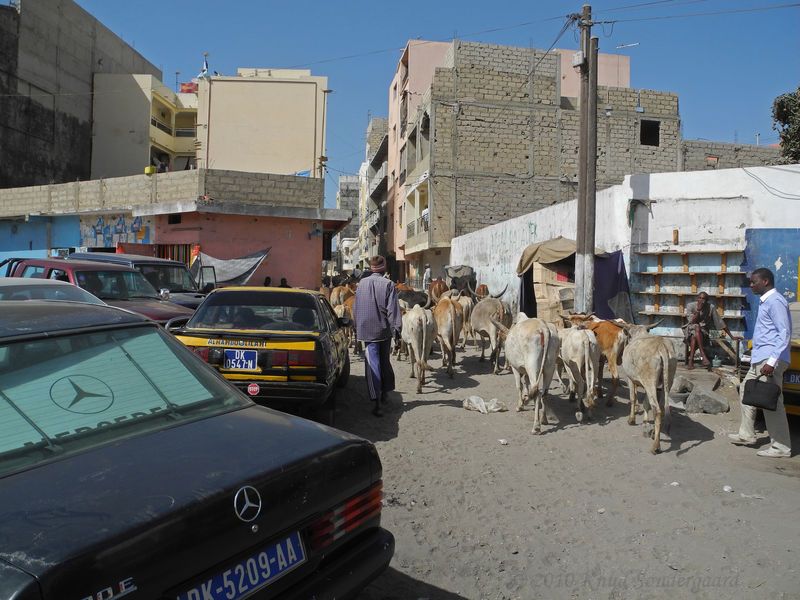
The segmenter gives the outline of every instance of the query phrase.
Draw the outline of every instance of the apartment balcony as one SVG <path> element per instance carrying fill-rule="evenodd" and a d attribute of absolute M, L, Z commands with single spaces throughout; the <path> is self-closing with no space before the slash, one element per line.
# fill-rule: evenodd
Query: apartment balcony
<path fill-rule="evenodd" d="M 388 171 L 388 164 L 385 160 L 381 166 L 369 180 L 369 197 L 373 198 L 379 195 L 383 192 L 386 192 L 386 186 Z"/>
<path fill-rule="evenodd" d="M 379 224 L 381 214 L 379 209 L 377 209 L 369 212 L 366 219 L 367 227 L 371 229 L 375 227 Z"/>
<path fill-rule="evenodd" d="M 194 127 L 188 128 L 174 128 L 170 125 L 154 117 L 151 117 L 150 135 L 151 141 L 157 144 L 175 154 L 194 154 L 196 134 Z"/>

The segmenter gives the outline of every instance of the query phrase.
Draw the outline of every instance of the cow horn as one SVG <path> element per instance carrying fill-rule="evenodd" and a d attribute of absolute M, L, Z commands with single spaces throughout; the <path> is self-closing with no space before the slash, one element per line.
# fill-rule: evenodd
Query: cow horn
<path fill-rule="evenodd" d="M 467 289 L 468 289 L 470 293 L 473 298 L 477 297 L 476 291 L 472 289 L 469 283 L 469 281 L 467 281 L 466 286 L 467 284 Z"/>
<path fill-rule="evenodd" d="M 492 295 L 490 294 L 492 298 L 500 298 L 506 291 L 508 287 L 508 284 L 506 284 L 506 285 L 502 291 L 498 294 L 496 295 Z"/>
<path fill-rule="evenodd" d="M 425 306 L 422 308 L 426 309 L 429 309 L 431 305 L 432 301 L 430 290 L 426 292 L 427 298 L 427 302 Z"/>
<path fill-rule="evenodd" d="M 660 319 L 654 323 L 646 327 L 647 331 L 649 331 L 653 329 L 659 325 L 663 320 L 663 319 L 664 318 Z"/>
<path fill-rule="evenodd" d="M 436 295 L 435 291 L 432 286 L 430 287 L 429 288 L 429 294 L 431 298 L 432 296 L 433 301 L 438 304 L 440 298 Z"/>

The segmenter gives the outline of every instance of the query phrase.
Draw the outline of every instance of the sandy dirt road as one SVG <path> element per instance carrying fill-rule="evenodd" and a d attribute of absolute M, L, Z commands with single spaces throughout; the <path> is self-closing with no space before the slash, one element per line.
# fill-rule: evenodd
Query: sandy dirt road
<path fill-rule="evenodd" d="M 754 449 L 731 446 L 726 437 L 738 428 L 739 411 L 734 388 L 725 382 L 719 391 L 732 400 L 732 411 L 721 415 L 689 415 L 673 410 L 671 437 L 663 436 L 661 455 L 652 456 L 641 426 L 627 426 L 628 391 L 622 383 L 614 407 L 599 406 L 591 423 L 576 424 L 573 407 L 555 384 L 550 405 L 561 423 L 544 427 L 542 436 L 531 435 L 532 411 L 514 412 L 515 392 L 512 374 L 492 375 L 489 362 L 478 362 L 479 352 L 470 346 L 458 353 L 456 376 L 451 380 L 442 369 L 432 374 L 421 395 L 415 393 L 416 380 L 409 379 L 409 362 L 393 360 L 399 383 L 383 418 L 372 417 L 365 393 L 363 362 L 355 356 L 349 385 L 340 392 L 335 425 L 375 442 L 385 469 L 383 524 L 396 536 L 396 552 L 390 568 L 361 593 L 360 599 L 502 599 L 565 598 L 598 599 L 661 598 L 800 598 L 800 457 L 777 459 L 757 457 Z M 511 410 L 487 415 L 462 409 L 462 400 L 472 394 L 503 400 Z M 693 370 L 692 378 L 708 386 L 713 374 Z M 795 449 L 800 449 L 800 422 L 791 419 Z M 436 354 L 430 364 L 439 368 L 442 356 Z M 760 433 L 759 445 L 767 443 L 766 434 Z"/>

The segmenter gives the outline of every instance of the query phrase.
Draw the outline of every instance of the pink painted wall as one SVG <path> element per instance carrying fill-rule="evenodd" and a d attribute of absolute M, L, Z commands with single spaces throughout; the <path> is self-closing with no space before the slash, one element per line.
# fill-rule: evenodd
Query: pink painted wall
<path fill-rule="evenodd" d="M 392 170 L 397 178 L 401 174 L 400 151 L 406 142 L 406 136 L 401 137 L 400 108 L 404 91 L 408 91 L 408 107 L 407 118 L 412 122 L 423 93 L 428 89 L 432 82 L 436 67 L 442 66 L 444 57 L 451 43 L 420 40 L 409 40 L 397 67 L 396 72 L 389 87 L 388 132 L 388 166 L 390 183 Z M 397 260 L 405 260 L 403 249 L 405 242 L 405 227 L 408 220 L 404 214 L 401 228 L 399 220 L 399 206 L 405 204 L 405 186 L 400 186 L 395 179 L 395 184 L 389 187 L 387 217 L 393 219 L 387 235 L 389 248 L 393 248 Z M 408 67 L 408 77 L 404 84 L 402 74 L 404 60 Z"/>
<path fill-rule="evenodd" d="M 598 86 L 630 88 L 630 57 L 617 54 L 610 54 L 598 53 Z M 561 55 L 561 96 L 570 97 L 580 97 L 580 77 L 577 69 L 572 66 L 572 57 L 578 51 L 574 50 L 556 49 Z"/>
<path fill-rule="evenodd" d="M 312 229 L 312 221 L 306 219 L 194 213 L 183 213 L 180 224 L 168 224 L 168 217 L 164 215 L 156 216 L 156 244 L 199 244 L 202 252 L 221 259 L 237 258 L 271 246 L 271 252 L 249 281 L 253 285 L 262 285 L 265 276 L 271 276 L 273 285 L 278 285 L 281 277 L 285 277 L 291 286 L 317 289 L 321 284 L 322 236 L 308 236 Z"/>

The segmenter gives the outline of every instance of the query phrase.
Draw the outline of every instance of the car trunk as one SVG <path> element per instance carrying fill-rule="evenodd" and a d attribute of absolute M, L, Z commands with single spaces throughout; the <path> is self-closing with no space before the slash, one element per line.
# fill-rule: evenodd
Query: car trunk
<path fill-rule="evenodd" d="M 277 590 L 315 568 L 324 553 L 312 550 L 305 530 L 326 511 L 370 486 L 380 478 L 380 464 L 369 442 L 314 423 L 258 407 L 248 408 L 107 446 L 8 477 L 3 483 L 3 502 L 0 508 L 0 535 L 3 547 L 17 550 L 12 554 L 0 552 L 0 558 L 39 578 L 45 598 L 85 598 L 109 589 L 117 596 L 135 586 L 139 597 L 156 598 L 168 593 L 173 596 L 283 537 L 300 531 L 307 562 L 270 586 Z M 263 507 L 257 519 L 244 523 L 234 512 L 234 495 L 245 484 L 259 491 Z"/>

